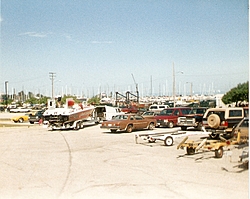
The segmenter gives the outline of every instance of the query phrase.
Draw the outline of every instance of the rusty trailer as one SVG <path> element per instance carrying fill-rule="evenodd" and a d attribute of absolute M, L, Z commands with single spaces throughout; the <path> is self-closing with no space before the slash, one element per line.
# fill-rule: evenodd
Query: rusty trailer
<path fill-rule="evenodd" d="M 224 138 L 220 136 L 220 140 L 208 140 L 208 138 L 206 138 L 201 141 L 196 141 L 188 140 L 188 136 L 186 137 L 178 144 L 177 149 L 185 149 L 186 147 L 186 151 L 188 155 L 192 155 L 196 153 L 200 150 L 206 151 L 214 151 L 215 153 L 215 157 L 218 158 L 222 158 L 223 156 L 224 148 L 222 147 L 230 147 L 228 146 L 232 145 L 243 144 L 241 143 L 245 142 L 240 139 L 240 131 L 237 136 L 237 139 L 234 138 L 234 139 L 227 140 Z"/>

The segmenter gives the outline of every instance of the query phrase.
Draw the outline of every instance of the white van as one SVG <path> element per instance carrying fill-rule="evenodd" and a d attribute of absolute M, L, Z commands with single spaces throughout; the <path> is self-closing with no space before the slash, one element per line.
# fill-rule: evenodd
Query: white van
<path fill-rule="evenodd" d="M 126 114 L 122 112 L 121 111 L 118 107 L 114 107 L 105 105 L 99 105 L 101 106 L 96 106 L 93 114 L 95 119 L 97 119 L 99 123 L 100 122 L 108 120 L 111 120 L 113 116 L 121 114 Z"/>
<path fill-rule="evenodd" d="M 169 106 L 167 105 L 163 105 L 153 104 L 149 107 L 149 111 L 159 112 L 164 109 L 169 108 Z"/>

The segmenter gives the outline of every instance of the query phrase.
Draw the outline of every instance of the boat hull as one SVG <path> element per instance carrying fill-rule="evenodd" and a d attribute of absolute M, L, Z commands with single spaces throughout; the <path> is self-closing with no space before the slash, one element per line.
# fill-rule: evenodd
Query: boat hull
<path fill-rule="evenodd" d="M 92 114 L 94 110 L 94 108 L 92 107 L 87 107 L 82 109 L 71 111 L 69 111 L 65 109 L 59 108 L 48 110 L 44 113 L 44 120 L 48 122 L 49 126 L 60 127 L 72 127 L 70 126 L 75 125 L 76 122 L 82 122 L 88 119 Z"/>

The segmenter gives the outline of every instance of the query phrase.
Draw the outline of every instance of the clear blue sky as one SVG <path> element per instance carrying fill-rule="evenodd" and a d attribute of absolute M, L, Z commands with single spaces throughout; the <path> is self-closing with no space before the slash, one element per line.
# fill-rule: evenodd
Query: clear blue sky
<path fill-rule="evenodd" d="M 175 67 L 176 87 L 177 93 L 188 94 L 192 81 L 194 93 L 207 92 L 211 90 L 225 92 L 241 83 L 248 81 L 249 77 L 249 29 L 248 0 L 115 0 L 15 0 L 1 0 L 1 72 L 0 79 L 1 85 L 0 92 L 5 92 L 5 81 L 8 81 L 9 95 L 15 89 L 16 93 L 23 90 L 36 93 L 40 92 L 46 95 L 51 95 L 51 83 L 49 72 L 57 73 L 54 84 L 55 94 L 65 93 L 67 87 L 67 93 L 91 95 L 100 92 L 112 92 L 136 91 L 132 73 L 142 95 L 151 94 L 151 84 L 154 94 L 172 94 L 173 84 L 173 62 Z"/>

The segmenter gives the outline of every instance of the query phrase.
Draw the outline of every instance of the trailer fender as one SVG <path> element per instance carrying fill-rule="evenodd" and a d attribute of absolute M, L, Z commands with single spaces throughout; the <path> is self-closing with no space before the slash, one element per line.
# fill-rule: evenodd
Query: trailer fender
<path fill-rule="evenodd" d="M 181 145 L 185 143 L 188 138 L 188 136 L 186 136 L 179 144 L 177 147 L 178 150 L 181 146 Z"/>

